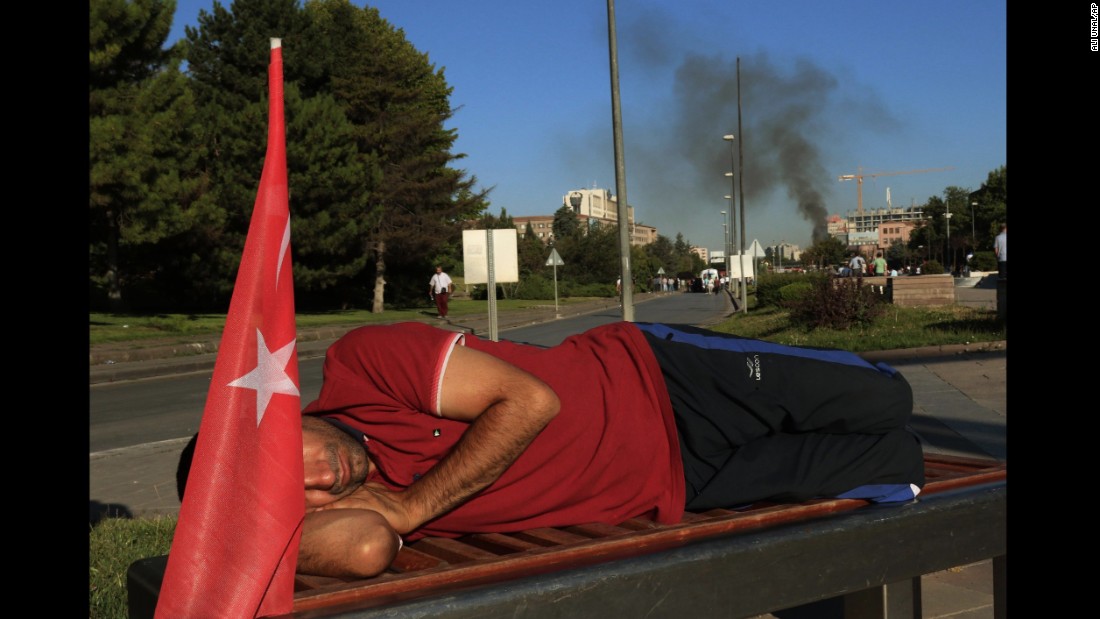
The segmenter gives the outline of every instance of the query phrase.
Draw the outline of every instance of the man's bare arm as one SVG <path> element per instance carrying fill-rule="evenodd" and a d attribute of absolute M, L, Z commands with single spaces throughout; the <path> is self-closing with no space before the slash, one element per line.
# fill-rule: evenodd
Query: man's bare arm
<path fill-rule="evenodd" d="M 344 509 L 327 511 L 313 511 L 306 514 L 299 548 L 297 572 L 322 576 L 349 578 L 367 578 L 381 573 L 393 560 L 400 548 L 401 538 L 380 513 L 374 511 L 357 509 Z"/>
<path fill-rule="evenodd" d="M 560 406 L 559 399 L 550 387 L 533 375 L 488 354 L 457 345 L 448 363 L 442 386 L 441 415 L 446 418 L 472 422 L 460 440 L 446 457 L 403 492 L 391 492 L 372 484 L 364 487 L 326 508 L 362 508 L 380 511 L 399 534 L 407 533 L 456 507 L 497 480 L 556 415 Z"/>

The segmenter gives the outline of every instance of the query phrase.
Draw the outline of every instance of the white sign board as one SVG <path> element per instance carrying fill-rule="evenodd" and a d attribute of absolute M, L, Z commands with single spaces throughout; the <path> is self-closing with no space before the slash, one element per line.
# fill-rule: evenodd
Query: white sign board
<path fill-rule="evenodd" d="M 748 251 L 740 253 L 740 260 L 738 260 L 738 254 L 734 254 L 731 258 L 730 278 L 741 279 L 743 271 L 745 278 L 751 278 L 755 279 L 755 266 L 753 257 Z"/>
<path fill-rule="evenodd" d="M 518 243 L 517 229 L 492 229 L 493 279 L 495 283 L 503 283 L 518 282 Z M 466 284 L 488 284 L 489 252 L 487 230 L 463 230 L 463 241 L 464 276 Z"/>

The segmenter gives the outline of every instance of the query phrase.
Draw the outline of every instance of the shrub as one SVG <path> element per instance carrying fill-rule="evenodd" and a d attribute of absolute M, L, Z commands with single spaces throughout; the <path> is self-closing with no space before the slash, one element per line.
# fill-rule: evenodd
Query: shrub
<path fill-rule="evenodd" d="M 561 282 L 559 282 L 559 295 L 563 297 L 594 298 L 612 298 L 617 297 L 614 283 L 609 284 L 601 283 L 577 284 L 569 285 L 567 291 L 562 291 L 561 286 Z M 639 287 L 635 285 L 634 292 L 640 292 Z"/>
<path fill-rule="evenodd" d="M 980 251 L 976 252 L 971 260 L 971 271 L 977 271 L 989 272 L 997 270 L 997 262 L 995 254 L 991 251 Z"/>
<path fill-rule="evenodd" d="M 812 291 L 814 285 L 809 281 L 798 281 L 781 286 L 777 291 L 778 300 L 777 305 L 782 308 L 791 308 Z"/>
<path fill-rule="evenodd" d="M 945 267 L 939 262 L 935 260 L 930 260 L 925 262 L 922 268 L 922 274 L 932 275 L 945 274 Z"/>
<path fill-rule="evenodd" d="M 773 306 L 782 308 L 782 297 L 779 291 L 783 287 L 796 282 L 809 282 L 812 275 L 804 273 L 772 273 L 761 276 L 756 284 L 757 303 L 759 307 Z"/>
<path fill-rule="evenodd" d="M 885 312 L 885 304 L 881 295 L 873 291 L 869 285 L 863 285 L 863 277 L 845 278 L 833 278 L 819 275 L 812 283 L 809 291 L 791 304 L 789 318 L 792 324 L 810 329 L 825 328 L 847 330 L 856 325 L 868 325 Z"/>
<path fill-rule="evenodd" d="M 540 274 L 531 274 L 527 276 L 522 277 L 518 283 L 508 285 L 513 286 L 512 298 L 530 300 L 550 300 L 554 299 L 554 282 L 552 278 L 545 277 Z M 559 280 L 558 284 L 559 288 L 559 294 L 563 283 Z"/>

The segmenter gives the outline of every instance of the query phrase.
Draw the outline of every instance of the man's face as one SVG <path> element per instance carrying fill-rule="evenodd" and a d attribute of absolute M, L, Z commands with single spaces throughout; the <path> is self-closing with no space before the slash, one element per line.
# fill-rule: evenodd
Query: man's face
<path fill-rule="evenodd" d="M 436 267 L 436 273 L 442 273 L 442 268 L 440 267 Z"/>
<path fill-rule="evenodd" d="M 331 503 L 350 494 L 362 485 L 371 469 L 365 449 L 353 437 L 332 425 L 318 418 L 306 414 L 302 422 L 305 493 L 306 509 L 313 508 Z"/>

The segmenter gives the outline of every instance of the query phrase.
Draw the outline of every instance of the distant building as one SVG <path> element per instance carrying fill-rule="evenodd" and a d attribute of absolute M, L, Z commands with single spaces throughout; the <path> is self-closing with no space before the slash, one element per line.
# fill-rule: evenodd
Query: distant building
<path fill-rule="evenodd" d="M 800 262 L 803 251 L 798 245 L 793 244 L 783 241 L 768 246 L 764 248 L 765 256 L 774 263 L 773 266 L 790 266 L 797 262 Z"/>
<path fill-rule="evenodd" d="M 923 205 L 904 208 L 891 208 L 868 209 L 861 212 L 853 210 L 848 211 L 846 219 L 835 214 L 828 217 L 826 221 L 829 234 L 840 240 L 847 246 L 865 255 L 873 256 L 876 251 L 885 251 L 895 242 L 908 242 L 910 233 L 914 228 L 919 227 L 924 219 L 923 212 Z"/>
<path fill-rule="evenodd" d="M 534 235 L 544 243 L 548 243 L 553 234 L 553 216 L 539 215 L 535 216 L 513 216 L 512 218 L 515 224 L 520 238 L 523 238 L 527 230 L 528 224 L 530 224 Z"/>
<path fill-rule="evenodd" d="M 857 211 L 847 211 L 847 224 L 848 232 L 866 232 L 875 230 L 884 225 L 905 222 L 914 222 L 923 220 L 923 205 L 906 208 L 890 208 L 868 209 L 861 214 Z"/>
<path fill-rule="evenodd" d="M 698 256 L 702 259 L 704 263 L 709 263 L 708 252 L 707 248 L 693 246 L 690 248 L 690 252 Z"/>
<path fill-rule="evenodd" d="M 837 214 L 833 214 L 826 217 L 827 232 L 830 236 L 837 237 L 846 236 L 848 231 L 847 225 L 848 221 Z"/>
<path fill-rule="evenodd" d="M 907 243 L 910 237 L 910 233 L 921 224 L 916 221 L 900 221 L 881 225 L 879 229 L 878 242 L 878 249 L 885 251 L 892 245 L 896 243 Z"/>
<path fill-rule="evenodd" d="M 631 240 L 631 245 L 647 245 L 656 241 L 658 236 L 658 229 L 655 227 L 637 223 L 633 225 Z"/>
<path fill-rule="evenodd" d="M 607 189 L 579 189 L 571 191 L 564 195 L 562 204 L 573 210 L 582 225 L 587 225 L 618 226 L 618 206 L 616 197 Z M 512 218 L 521 237 L 526 233 L 528 223 L 530 223 L 534 234 L 546 244 L 552 238 L 554 215 L 520 216 Z M 657 228 L 634 222 L 634 208 L 628 205 L 628 224 L 630 228 L 630 241 L 632 245 L 646 245 L 655 241 L 658 236 Z"/>

